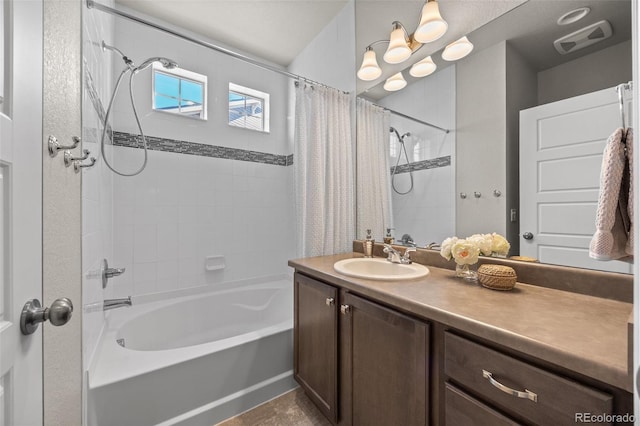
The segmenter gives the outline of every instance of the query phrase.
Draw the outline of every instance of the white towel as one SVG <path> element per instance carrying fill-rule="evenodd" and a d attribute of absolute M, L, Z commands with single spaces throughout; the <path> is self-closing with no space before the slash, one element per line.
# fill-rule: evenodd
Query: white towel
<path fill-rule="evenodd" d="M 604 151 L 600 179 L 600 189 L 596 219 L 596 232 L 591 240 L 589 253 L 590 257 L 599 260 L 613 260 L 617 259 L 630 260 L 628 256 L 633 254 L 633 238 L 628 237 L 633 230 L 632 219 L 633 188 L 631 183 L 632 163 L 632 131 L 619 128 L 609 137 Z"/>

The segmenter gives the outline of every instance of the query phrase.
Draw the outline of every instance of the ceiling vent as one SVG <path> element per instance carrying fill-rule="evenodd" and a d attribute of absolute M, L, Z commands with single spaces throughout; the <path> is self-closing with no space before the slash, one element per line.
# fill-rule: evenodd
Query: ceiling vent
<path fill-rule="evenodd" d="M 602 20 L 556 40 L 553 42 L 554 46 L 559 53 L 564 55 L 584 48 L 611 37 L 613 33 L 610 23 L 606 20 Z"/>

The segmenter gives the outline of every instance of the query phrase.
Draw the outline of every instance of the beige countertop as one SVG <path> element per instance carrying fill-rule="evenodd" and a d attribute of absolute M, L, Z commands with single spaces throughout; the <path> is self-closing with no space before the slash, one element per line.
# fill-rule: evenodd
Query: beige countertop
<path fill-rule="evenodd" d="M 632 378 L 628 372 L 627 325 L 633 304 L 532 285 L 518 283 L 514 290 L 505 292 L 491 290 L 454 277 L 454 271 L 429 266 L 430 274 L 425 277 L 413 280 L 392 282 L 367 280 L 345 276 L 335 271 L 332 265 L 339 260 L 363 255 L 359 253 L 346 254 L 290 260 L 289 266 L 348 290 L 423 318 L 432 320 L 515 350 L 627 391 L 632 392 Z"/>

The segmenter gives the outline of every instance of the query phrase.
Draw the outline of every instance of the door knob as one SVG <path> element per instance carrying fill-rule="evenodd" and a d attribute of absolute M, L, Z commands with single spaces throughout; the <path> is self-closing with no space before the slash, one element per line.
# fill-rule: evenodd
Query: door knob
<path fill-rule="evenodd" d="M 59 326 L 66 324 L 71 318 L 73 310 L 73 305 L 70 299 L 66 298 L 60 298 L 55 300 L 49 308 L 42 308 L 39 299 L 32 299 L 25 304 L 22 311 L 20 319 L 20 327 L 22 334 L 27 335 L 33 334 L 37 330 L 39 323 L 49 320 L 52 325 Z"/>
<path fill-rule="evenodd" d="M 533 235 L 531 232 L 527 232 L 523 233 L 523 238 L 527 240 L 532 240 L 534 236 Z"/>

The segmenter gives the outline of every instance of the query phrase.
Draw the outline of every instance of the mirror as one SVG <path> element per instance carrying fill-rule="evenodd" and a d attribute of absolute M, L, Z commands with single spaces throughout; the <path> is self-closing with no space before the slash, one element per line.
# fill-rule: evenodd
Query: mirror
<path fill-rule="evenodd" d="M 597 135 L 599 157 L 592 153 L 589 188 L 593 193 L 593 175 L 597 193 L 600 159 L 607 136 L 620 126 L 617 99 L 614 87 L 632 79 L 631 44 L 631 2 L 626 0 L 600 1 L 566 1 L 530 0 L 526 2 L 464 2 L 466 10 L 460 11 L 461 2 L 440 0 L 440 12 L 449 25 L 447 33 L 435 42 L 424 45 L 405 62 L 391 66 L 381 59 L 387 44 L 374 45 L 383 76 L 369 82 L 358 79 L 358 96 L 391 110 L 390 124 L 397 132 L 390 132 L 390 169 L 399 164 L 391 183 L 392 225 L 396 241 L 407 234 L 421 247 L 453 235 L 465 237 L 475 233 L 497 232 L 505 235 L 512 245 L 511 255 L 525 253 L 529 242 L 521 236 L 522 203 L 519 184 L 522 177 L 519 156 L 520 111 L 591 93 L 608 89 L 613 100 L 608 108 L 616 114 L 606 133 Z M 392 6 L 366 0 L 356 0 L 357 64 L 359 68 L 366 46 L 378 40 L 388 39 L 392 21 L 399 20 L 412 32 L 422 4 L 418 2 L 394 2 Z M 545 254 L 534 256 L 544 262 L 631 273 L 631 265 L 620 262 L 595 262 L 595 265 Z M 608 21 L 612 29 L 610 38 L 603 27 L 594 28 L 584 37 L 603 40 L 580 49 L 582 41 L 568 41 L 559 45 L 569 52 L 561 55 L 554 47 L 554 41 L 603 20 Z M 444 61 L 440 55 L 447 44 L 466 35 L 475 47 L 466 58 L 451 62 Z M 430 55 L 438 68 L 433 74 L 420 78 L 410 77 L 410 65 Z M 393 92 L 383 90 L 385 79 L 401 71 L 408 83 L 403 89 Z M 595 213 L 570 220 L 594 227 L 590 234 L 581 230 L 571 237 L 587 244 L 594 230 Z M 568 24 L 560 25 L 556 22 L 568 12 L 585 7 L 590 9 L 582 19 L 572 21 L 580 12 L 567 15 Z M 584 128 L 591 124 L 577 121 L 576 128 Z M 383 16 L 382 22 L 373 20 L 372 16 Z M 452 130 L 446 133 L 429 125 Z M 577 257 L 588 254 L 580 248 Z M 375 11 L 387 7 L 383 15 Z"/>

